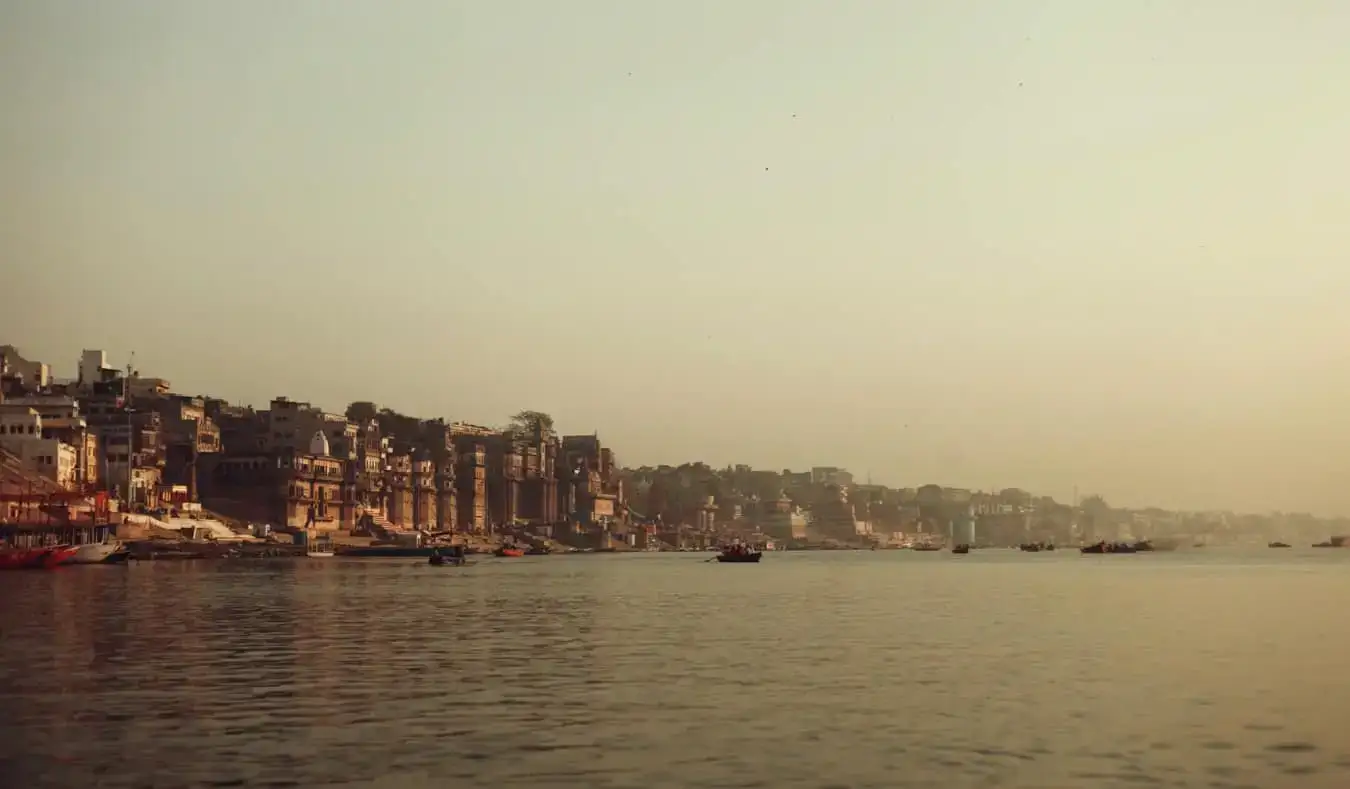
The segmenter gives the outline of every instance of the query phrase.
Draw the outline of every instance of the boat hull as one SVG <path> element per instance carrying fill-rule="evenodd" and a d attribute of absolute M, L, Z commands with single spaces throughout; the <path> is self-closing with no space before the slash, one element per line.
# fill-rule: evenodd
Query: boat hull
<path fill-rule="evenodd" d="M 494 556 L 501 558 L 516 558 L 523 557 L 526 553 L 520 549 L 511 549 L 503 548 L 494 551 Z"/>
<path fill-rule="evenodd" d="M 1133 554 L 1138 552 L 1135 545 L 1123 543 L 1097 543 L 1099 544 L 1081 547 L 1080 552 L 1084 554 Z"/>
<path fill-rule="evenodd" d="M 333 558 L 336 553 L 329 551 L 311 551 L 306 553 L 307 558 Z"/>
<path fill-rule="evenodd" d="M 719 563 L 758 563 L 762 557 L 762 552 L 752 552 L 754 553 L 736 554 L 719 554 L 716 558 Z"/>
<path fill-rule="evenodd" d="M 75 553 L 77 549 L 72 546 L 60 546 L 29 549 L 10 550 L 0 553 L 0 570 L 7 569 L 52 569 L 67 563 Z"/>
<path fill-rule="evenodd" d="M 121 542 L 108 542 L 82 545 L 77 547 L 67 563 L 79 565 L 110 563 L 114 555 L 125 550 Z"/>

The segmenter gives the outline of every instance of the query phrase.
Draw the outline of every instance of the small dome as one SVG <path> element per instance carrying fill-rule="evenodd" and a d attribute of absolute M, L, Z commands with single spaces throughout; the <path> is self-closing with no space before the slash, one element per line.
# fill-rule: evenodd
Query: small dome
<path fill-rule="evenodd" d="M 311 441 L 309 449 L 309 454 L 317 456 L 328 456 L 330 453 L 330 446 L 327 438 L 323 431 L 319 430 L 314 435 Z"/>

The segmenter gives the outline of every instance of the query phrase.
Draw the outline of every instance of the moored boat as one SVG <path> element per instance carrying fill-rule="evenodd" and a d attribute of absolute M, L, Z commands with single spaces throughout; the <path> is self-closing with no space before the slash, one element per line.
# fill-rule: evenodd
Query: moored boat
<path fill-rule="evenodd" d="M 1267 544 L 1269 548 L 1289 548 L 1292 546 L 1290 544 L 1278 541 L 1274 541 Z"/>
<path fill-rule="evenodd" d="M 29 562 L 31 557 L 36 551 L 33 549 L 7 549 L 0 552 L 0 570 L 7 569 L 20 569 L 25 567 Z"/>
<path fill-rule="evenodd" d="M 76 547 L 74 553 L 66 563 L 79 565 L 90 564 L 119 563 L 122 558 L 114 558 L 115 554 L 127 552 L 124 544 L 116 541 L 85 544 Z"/>
<path fill-rule="evenodd" d="M 967 554 L 971 551 L 971 546 L 967 544 L 958 544 L 951 549 L 953 554 Z"/>
<path fill-rule="evenodd" d="M 523 549 L 512 547 L 502 546 L 494 551 L 494 556 L 502 558 L 517 558 L 522 557 L 526 554 Z"/>
<path fill-rule="evenodd" d="M 22 549 L 12 549 L 0 552 L 0 569 L 52 569 L 68 562 L 78 549 L 74 546 L 49 546 L 45 547 Z"/>

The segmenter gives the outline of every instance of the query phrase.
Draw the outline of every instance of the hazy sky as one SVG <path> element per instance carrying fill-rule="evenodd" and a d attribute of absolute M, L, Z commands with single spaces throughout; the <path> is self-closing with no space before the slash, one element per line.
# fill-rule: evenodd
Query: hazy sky
<path fill-rule="evenodd" d="M 1119 503 L 1350 512 L 1350 5 L 1343 2 L 902 0 L 272 1 L 3 0 L 0 6 L 0 338 L 72 375 L 79 349 L 98 346 L 185 391 L 260 403 L 279 393 L 334 409 L 363 398 L 412 413 L 496 424 L 521 407 L 550 411 L 566 432 L 598 431 L 626 463 L 743 462 L 770 468 L 841 465 L 886 483 L 1026 487 L 1068 500 L 1075 485 Z"/>

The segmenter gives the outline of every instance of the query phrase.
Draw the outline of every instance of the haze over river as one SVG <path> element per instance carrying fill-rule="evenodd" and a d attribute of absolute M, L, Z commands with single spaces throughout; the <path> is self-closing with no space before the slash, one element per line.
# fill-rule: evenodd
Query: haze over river
<path fill-rule="evenodd" d="M 177 563 L 0 573 L 0 785 L 8 787 L 352 786 L 557 787 L 1140 787 L 1350 787 L 1350 550 L 1206 550 L 1115 556 L 985 550 L 966 555 L 902 552 L 778 553 L 758 565 L 718 565 L 697 554 L 559 556 L 483 561 L 466 568 L 433 568 L 415 560 Z"/>

